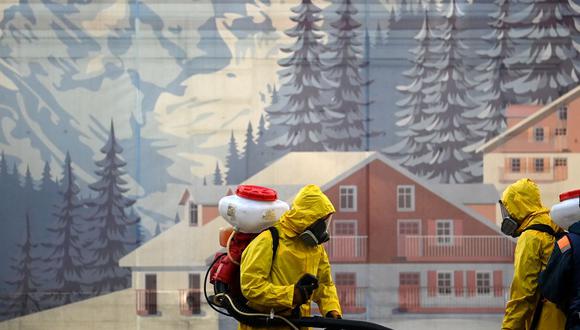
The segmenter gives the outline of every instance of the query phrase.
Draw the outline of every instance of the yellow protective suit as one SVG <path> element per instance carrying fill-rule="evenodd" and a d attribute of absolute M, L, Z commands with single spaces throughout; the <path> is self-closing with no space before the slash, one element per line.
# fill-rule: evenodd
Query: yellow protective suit
<path fill-rule="evenodd" d="M 261 312 L 269 313 L 272 307 L 283 315 L 289 315 L 293 305 L 294 286 L 303 275 L 307 273 L 314 274 L 318 279 L 320 287 L 313 292 L 312 300 L 317 303 L 322 315 L 334 310 L 342 314 L 335 286 L 331 276 L 331 268 L 327 254 L 323 246 L 307 247 L 297 236 L 317 220 L 336 211 L 326 195 L 316 185 L 307 185 L 300 190 L 295 199 L 290 210 L 283 214 L 279 222 L 275 226 L 279 233 L 279 244 L 275 258 L 272 258 L 273 250 L 273 241 L 270 231 L 265 231 L 256 237 L 248 246 L 242 254 L 240 283 L 243 295 L 249 300 L 248 305 Z M 301 305 L 301 316 L 310 316 L 310 303 Z M 259 329 L 240 324 L 238 329 Z"/>
<path fill-rule="evenodd" d="M 534 182 L 528 179 L 521 179 L 506 188 L 502 196 L 502 202 L 512 218 L 518 222 L 519 226 L 516 233 L 520 235 L 517 242 L 514 259 L 514 274 L 510 291 L 510 298 L 507 304 L 502 326 L 502 329 L 526 330 L 531 328 L 532 320 L 540 297 L 538 287 L 539 272 L 545 268 L 554 246 L 555 239 L 552 235 L 539 231 L 525 229 L 534 224 L 544 224 L 549 226 L 557 233 L 563 230 L 550 219 L 549 210 L 542 205 L 539 188 Z M 537 329 L 555 330 L 564 329 L 566 319 L 564 314 L 552 302 L 544 301 Z"/>

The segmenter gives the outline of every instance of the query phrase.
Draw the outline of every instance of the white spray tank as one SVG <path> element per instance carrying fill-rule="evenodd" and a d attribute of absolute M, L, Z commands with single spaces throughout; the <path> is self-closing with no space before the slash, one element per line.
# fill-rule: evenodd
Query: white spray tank
<path fill-rule="evenodd" d="M 278 199 L 276 191 L 272 189 L 264 187 L 251 185 L 239 185 L 235 194 L 221 198 L 218 204 L 219 213 L 225 220 L 233 226 L 234 231 L 245 233 L 258 233 L 267 228 L 275 224 L 278 220 L 289 208 L 288 204 Z"/>
<path fill-rule="evenodd" d="M 559 195 L 560 203 L 556 204 L 551 208 L 550 215 L 553 221 L 562 228 L 566 230 L 574 223 L 580 221 L 580 189 L 563 193 Z"/>

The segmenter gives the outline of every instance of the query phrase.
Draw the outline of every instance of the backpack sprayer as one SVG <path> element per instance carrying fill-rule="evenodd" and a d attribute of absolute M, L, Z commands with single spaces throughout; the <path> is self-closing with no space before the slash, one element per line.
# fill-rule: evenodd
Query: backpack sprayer
<path fill-rule="evenodd" d="M 579 221 L 580 221 L 580 190 L 575 190 L 566 192 L 559 195 L 560 203 L 556 204 L 551 208 L 550 215 L 553 221 L 562 228 L 567 230 L 571 225 Z"/>
<path fill-rule="evenodd" d="M 261 313 L 249 307 L 241 291 L 239 280 L 241 255 L 250 242 L 264 230 L 270 230 L 273 238 L 273 257 L 275 257 L 278 244 L 278 232 L 273 226 L 285 211 L 289 209 L 286 203 L 277 199 L 277 194 L 275 190 L 259 186 L 241 185 L 236 190 L 236 194 L 221 198 L 218 206 L 220 214 L 232 227 L 220 229 L 219 239 L 221 246 L 226 248 L 226 252 L 217 253 L 204 278 L 204 295 L 210 307 L 219 313 L 234 318 L 238 321 L 247 325 L 261 327 L 284 326 L 297 330 L 301 327 L 310 327 L 332 329 L 365 329 L 390 330 L 390 329 L 370 322 L 319 317 L 288 317 L 276 314 L 273 310 L 269 313 Z M 208 277 L 214 288 L 214 294 L 209 296 L 206 289 Z"/>

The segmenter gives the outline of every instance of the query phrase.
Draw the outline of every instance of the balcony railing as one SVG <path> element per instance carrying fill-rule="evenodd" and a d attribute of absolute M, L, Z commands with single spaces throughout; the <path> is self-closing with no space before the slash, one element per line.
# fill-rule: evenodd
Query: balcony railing
<path fill-rule="evenodd" d="M 400 248 L 399 253 L 401 257 L 405 257 L 410 261 L 448 261 L 452 262 L 461 261 L 512 261 L 515 247 L 513 242 L 508 238 L 500 236 L 479 236 L 481 235 L 465 236 L 409 235 L 398 238 L 404 240 L 404 244 Z"/>
<path fill-rule="evenodd" d="M 136 308 L 137 314 L 142 316 L 149 315 L 157 315 L 157 290 L 140 289 L 136 289 Z"/>
<path fill-rule="evenodd" d="M 478 288 L 458 287 L 453 287 L 442 289 L 410 286 L 408 287 L 403 286 L 399 288 L 399 312 L 422 313 L 500 313 L 504 312 L 505 304 L 509 290 L 509 288 L 501 287 L 482 287 Z"/>
<path fill-rule="evenodd" d="M 367 287 L 341 286 L 337 286 L 337 291 L 339 298 L 340 304 L 344 314 L 360 314 L 366 312 Z"/>
<path fill-rule="evenodd" d="M 189 316 L 199 314 L 201 313 L 201 289 L 180 289 L 178 295 L 179 293 L 179 306 L 181 315 Z"/>
<path fill-rule="evenodd" d="M 333 235 L 328 243 L 325 244 L 326 250 L 331 261 L 336 262 L 362 262 L 366 261 L 367 255 L 367 236 L 335 236 Z"/>

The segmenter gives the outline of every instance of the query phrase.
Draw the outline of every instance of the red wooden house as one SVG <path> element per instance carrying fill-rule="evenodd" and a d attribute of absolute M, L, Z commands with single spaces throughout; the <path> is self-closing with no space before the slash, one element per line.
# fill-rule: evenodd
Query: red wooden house
<path fill-rule="evenodd" d="M 294 186 L 296 191 L 300 186 L 311 183 L 319 185 L 332 201 L 337 210 L 332 222 L 332 238 L 326 247 L 333 265 L 334 279 L 338 287 L 343 307 L 350 313 L 369 313 L 371 318 L 402 312 L 431 313 L 486 313 L 503 311 L 505 288 L 511 280 L 514 244 L 512 240 L 502 235 L 495 223 L 494 215 L 498 196 L 492 185 L 444 185 L 430 183 L 419 178 L 378 153 L 360 152 L 297 152 L 288 154 L 244 183 L 275 187 Z"/>

